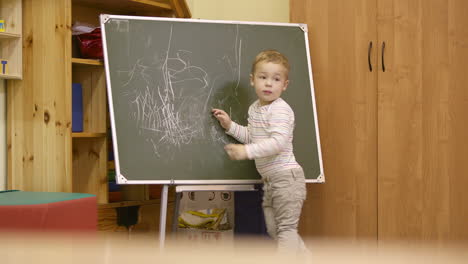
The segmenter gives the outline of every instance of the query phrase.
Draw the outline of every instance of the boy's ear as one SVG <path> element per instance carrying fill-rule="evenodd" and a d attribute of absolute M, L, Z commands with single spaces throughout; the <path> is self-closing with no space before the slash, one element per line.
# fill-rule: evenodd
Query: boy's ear
<path fill-rule="evenodd" d="M 284 92 L 287 88 L 289 84 L 289 80 L 286 80 L 285 83 L 285 87 L 284 85 L 283 90 Z"/>
<path fill-rule="evenodd" d="M 250 76 L 250 85 L 253 86 L 254 86 L 254 79 L 253 74 L 248 75 Z"/>

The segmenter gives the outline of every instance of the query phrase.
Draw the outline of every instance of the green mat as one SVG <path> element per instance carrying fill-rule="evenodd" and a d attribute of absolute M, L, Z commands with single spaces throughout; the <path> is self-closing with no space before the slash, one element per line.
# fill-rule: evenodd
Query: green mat
<path fill-rule="evenodd" d="M 14 190 L 10 190 L 8 191 L 0 191 L 0 205 L 27 205 L 42 204 L 51 203 L 90 197 L 94 197 L 95 195 L 88 194 L 82 193 L 74 193 L 52 192 L 29 192 Z"/>

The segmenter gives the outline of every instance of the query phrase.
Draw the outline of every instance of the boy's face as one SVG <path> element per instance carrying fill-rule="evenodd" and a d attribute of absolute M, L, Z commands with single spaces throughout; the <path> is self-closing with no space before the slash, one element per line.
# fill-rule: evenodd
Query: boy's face
<path fill-rule="evenodd" d="M 275 63 L 267 62 L 261 62 L 256 65 L 254 75 L 250 74 L 250 84 L 254 87 L 260 103 L 262 106 L 269 104 L 280 97 L 283 91 L 285 91 L 288 85 L 289 81 L 287 75 L 287 69 L 283 65 Z"/>

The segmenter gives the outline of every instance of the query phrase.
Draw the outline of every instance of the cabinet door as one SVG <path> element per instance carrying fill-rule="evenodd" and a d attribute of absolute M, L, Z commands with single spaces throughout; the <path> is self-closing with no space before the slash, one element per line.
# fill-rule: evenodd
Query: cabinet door
<path fill-rule="evenodd" d="M 379 49 L 384 41 L 383 60 L 379 61 L 378 86 L 379 90 L 378 109 L 378 227 L 379 239 L 451 240 L 468 238 L 468 208 L 462 204 L 468 200 L 468 194 L 465 190 L 468 185 L 468 142 L 466 138 L 468 134 L 468 78 L 466 63 L 468 59 L 468 18 L 468 2 L 464 0 L 420 0 L 416 1 L 398 0 L 378 0 L 378 27 Z M 382 71 L 383 62 L 386 72 Z"/>
<path fill-rule="evenodd" d="M 325 184 L 308 184 L 308 199 L 304 205 L 303 213 L 300 223 L 300 233 L 305 236 L 360 238 L 377 238 L 377 203 L 376 190 L 377 142 L 376 103 L 377 99 L 376 48 L 376 0 L 290 0 L 291 23 L 308 23 L 311 57 L 324 164 Z M 373 71 L 369 71 L 368 50 L 371 41 L 373 46 L 370 55 Z"/>

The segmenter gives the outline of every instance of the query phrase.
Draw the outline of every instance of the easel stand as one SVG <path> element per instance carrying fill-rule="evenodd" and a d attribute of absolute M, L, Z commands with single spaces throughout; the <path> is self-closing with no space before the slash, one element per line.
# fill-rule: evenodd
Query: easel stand
<path fill-rule="evenodd" d="M 160 225 L 159 230 L 160 238 L 159 236 L 160 244 L 160 249 L 164 249 L 165 239 L 165 234 L 166 220 L 168 201 L 168 186 L 166 183 L 163 187 L 161 195 L 161 199 L 160 216 Z"/>
<path fill-rule="evenodd" d="M 248 184 L 244 185 L 182 185 L 176 186 L 176 192 L 174 214 L 174 218 L 172 224 L 172 229 L 174 232 L 177 228 L 177 223 L 179 207 L 182 192 L 187 192 L 210 191 L 256 191 L 256 190 L 253 184 Z M 168 203 L 168 189 L 169 185 L 164 185 L 162 190 L 161 197 L 160 223 L 159 229 L 160 231 L 160 249 L 163 249 L 165 244 L 165 237 L 166 219 Z"/>

